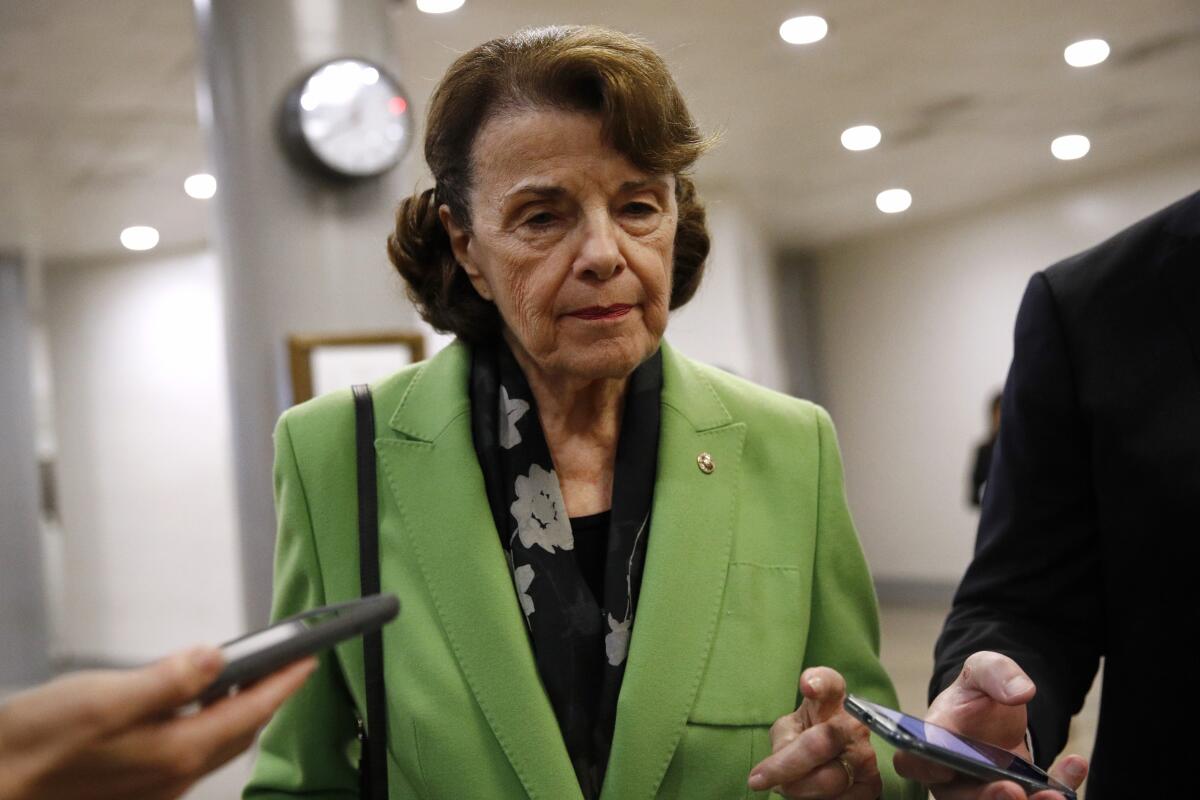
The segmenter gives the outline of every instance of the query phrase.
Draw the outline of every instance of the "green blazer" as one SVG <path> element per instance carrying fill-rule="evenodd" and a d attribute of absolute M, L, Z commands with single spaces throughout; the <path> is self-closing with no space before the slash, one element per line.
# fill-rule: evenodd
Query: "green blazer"
<path fill-rule="evenodd" d="M 603 798 L 749 798 L 746 782 L 751 766 L 770 753 L 769 726 L 796 705 L 798 677 L 805 666 L 826 665 L 841 671 L 853 692 L 894 707 L 897 697 L 878 659 L 879 633 L 874 591 L 844 498 L 841 463 L 831 423 L 824 410 L 691 361 L 664 344 L 661 431 L 651 531 Z M 488 504 L 471 436 L 468 390 L 469 352 L 457 344 L 373 386 L 377 422 L 382 586 L 401 597 L 401 615 L 384 630 L 390 794 L 392 798 L 577 798 L 581 795 L 548 698 L 542 690 L 516 594 Z M 352 395 L 342 390 L 287 410 L 277 424 L 275 478 L 278 526 L 273 617 L 359 596 Z M 356 639 L 336 648 L 266 727 L 246 797 L 357 797 L 356 715 L 365 707 L 361 643 Z M 878 745 L 887 798 L 920 796 L 892 773 L 891 751 Z M 696 464 L 699 453 L 710 453 L 716 468 L 706 475 Z"/>

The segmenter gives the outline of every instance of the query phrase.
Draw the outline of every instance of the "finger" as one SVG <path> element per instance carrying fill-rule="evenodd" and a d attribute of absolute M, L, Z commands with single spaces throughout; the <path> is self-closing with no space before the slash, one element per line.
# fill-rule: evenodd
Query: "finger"
<path fill-rule="evenodd" d="M 101 733 L 115 733 L 149 717 L 174 711 L 190 702 L 217 677 L 224 662 L 219 649 L 208 646 L 200 646 L 174 654 L 142 668 L 120 671 L 116 670 L 80 676 L 79 690 L 88 689 L 89 697 L 81 703 L 80 711 Z"/>
<path fill-rule="evenodd" d="M 926 786 L 934 786 L 953 782 L 959 776 L 956 772 L 948 767 L 920 757 L 909 752 L 897 751 L 894 756 L 893 763 L 897 773 L 904 777 L 918 782 Z"/>
<path fill-rule="evenodd" d="M 282 703 L 301 686 L 317 666 L 317 659 L 309 657 L 275 673 L 234 695 L 223 699 L 193 716 L 177 720 L 181 737 L 192 741 L 192 746 L 201 748 L 203 752 L 214 752 L 227 743 L 248 735 L 252 738 L 255 732 L 266 723 Z"/>
<path fill-rule="evenodd" d="M 1086 778 L 1089 770 L 1088 760 L 1078 755 L 1068 755 L 1053 765 L 1049 771 L 1050 776 L 1072 789 L 1078 789 Z"/>
<path fill-rule="evenodd" d="M 989 783 L 983 787 L 982 791 L 978 796 L 980 800 L 1026 800 L 1026 794 L 1018 784 L 1007 781 Z M 1056 796 L 1055 800 L 1062 800 L 1061 796 Z"/>
<path fill-rule="evenodd" d="M 870 798 L 877 798 L 882 787 L 875 753 L 867 738 L 853 743 L 833 759 L 819 766 L 806 776 L 785 783 L 780 786 L 780 792 L 789 797 L 826 797 L 851 798 L 861 794 Z"/>
<path fill-rule="evenodd" d="M 829 762 L 817 768 L 803 778 L 778 785 L 778 791 L 787 798 L 839 798 L 854 787 L 849 782 L 845 769 L 838 762 Z"/>
<path fill-rule="evenodd" d="M 980 692 L 1005 705 L 1022 705 L 1027 703 L 1034 697 L 1036 690 L 1033 682 L 1017 663 L 1007 656 L 989 651 L 979 651 L 968 657 L 960 674 L 953 685 L 960 691 L 970 693 Z"/>
<path fill-rule="evenodd" d="M 822 722 L 845 710 L 843 704 L 845 699 L 846 685 L 843 676 L 835 670 L 827 667 L 814 667 L 807 670 L 801 675 L 800 684 L 801 691 L 806 700 L 811 702 L 813 707 L 810 713 L 811 722 Z"/>
<path fill-rule="evenodd" d="M 839 755 L 846 747 L 847 741 L 837 727 L 828 723 L 820 723 L 805 731 L 788 745 L 759 762 L 752 770 L 749 779 L 749 787 L 757 791 L 799 780 Z"/>
<path fill-rule="evenodd" d="M 770 737 L 773 753 L 778 751 L 792 742 L 803 732 L 804 727 L 794 712 L 780 717 L 772 725 L 770 731 Z"/>
<path fill-rule="evenodd" d="M 1026 796 L 1019 786 L 1011 782 L 1004 782 L 988 784 L 983 784 L 976 780 L 961 777 L 954 782 L 933 787 L 931 791 L 936 800 L 1026 800 Z"/>

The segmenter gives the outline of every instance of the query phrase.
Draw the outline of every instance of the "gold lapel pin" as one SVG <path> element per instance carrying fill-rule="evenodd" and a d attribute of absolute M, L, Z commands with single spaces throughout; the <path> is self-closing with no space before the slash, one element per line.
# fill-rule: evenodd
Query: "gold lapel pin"
<path fill-rule="evenodd" d="M 715 464 L 711 455 L 707 452 L 701 452 L 697 457 L 697 464 L 699 469 L 705 474 L 711 474 L 715 468 Z"/>

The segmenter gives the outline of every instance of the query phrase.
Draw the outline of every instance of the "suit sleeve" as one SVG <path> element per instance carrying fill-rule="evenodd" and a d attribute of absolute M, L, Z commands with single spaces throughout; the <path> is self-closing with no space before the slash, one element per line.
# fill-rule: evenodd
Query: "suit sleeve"
<path fill-rule="evenodd" d="M 1099 542 L 1086 419 L 1078 402 L 1068 345 L 1061 326 L 1052 287 L 1043 274 L 1037 274 L 1027 288 L 1016 322 L 1013 361 L 1004 391 L 1000 429 L 984 499 L 974 558 L 960 585 L 936 648 L 930 700 L 954 680 L 967 656 L 979 650 L 993 650 L 1010 656 L 1029 674 L 1038 688 L 1028 711 L 1037 762 L 1046 767 L 1065 745 L 1071 716 L 1081 708 L 1097 669 L 1102 646 L 1104 617 Z"/>
<path fill-rule="evenodd" d="M 812 614 L 804 667 L 828 666 L 842 673 L 850 693 L 892 708 L 899 706 L 895 690 L 879 659 L 880 633 L 877 602 L 872 581 L 850 514 L 844 489 L 843 468 L 832 422 L 825 410 L 817 408 L 820 449 L 817 534 L 813 577 Z M 882 797 L 888 800 L 924 798 L 924 791 L 916 784 L 902 779 L 895 773 L 892 761 L 894 749 L 876 736 L 871 736 L 884 786 Z"/>
<path fill-rule="evenodd" d="M 259 753 L 251 779 L 244 791 L 243 798 L 287 798 L 292 797 L 359 798 L 356 746 L 357 719 L 339 667 L 331 649 L 320 655 L 319 665 L 301 689 L 282 706 L 264 730 L 259 743 Z M 326 604 L 308 508 L 285 413 L 276 426 L 274 481 L 278 530 L 275 557 L 272 617 L 273 621 Z"/>

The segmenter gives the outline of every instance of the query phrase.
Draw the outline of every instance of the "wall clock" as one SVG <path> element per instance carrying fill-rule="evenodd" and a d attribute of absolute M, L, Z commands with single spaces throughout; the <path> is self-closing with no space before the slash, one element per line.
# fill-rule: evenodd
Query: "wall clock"
<path fill-rule="evenodd" d="M 396 166 L 409 148 L 412 135 L 411 111 L 408 100 L 399 83 L 380 66 L 362 58 L 340 58 L 325 62 L 306 74 L 286 97 L 281 112 L 281 134 L 285 150 L 303 168 L 322 177 L 351 181 L 379 176 Z"/>

